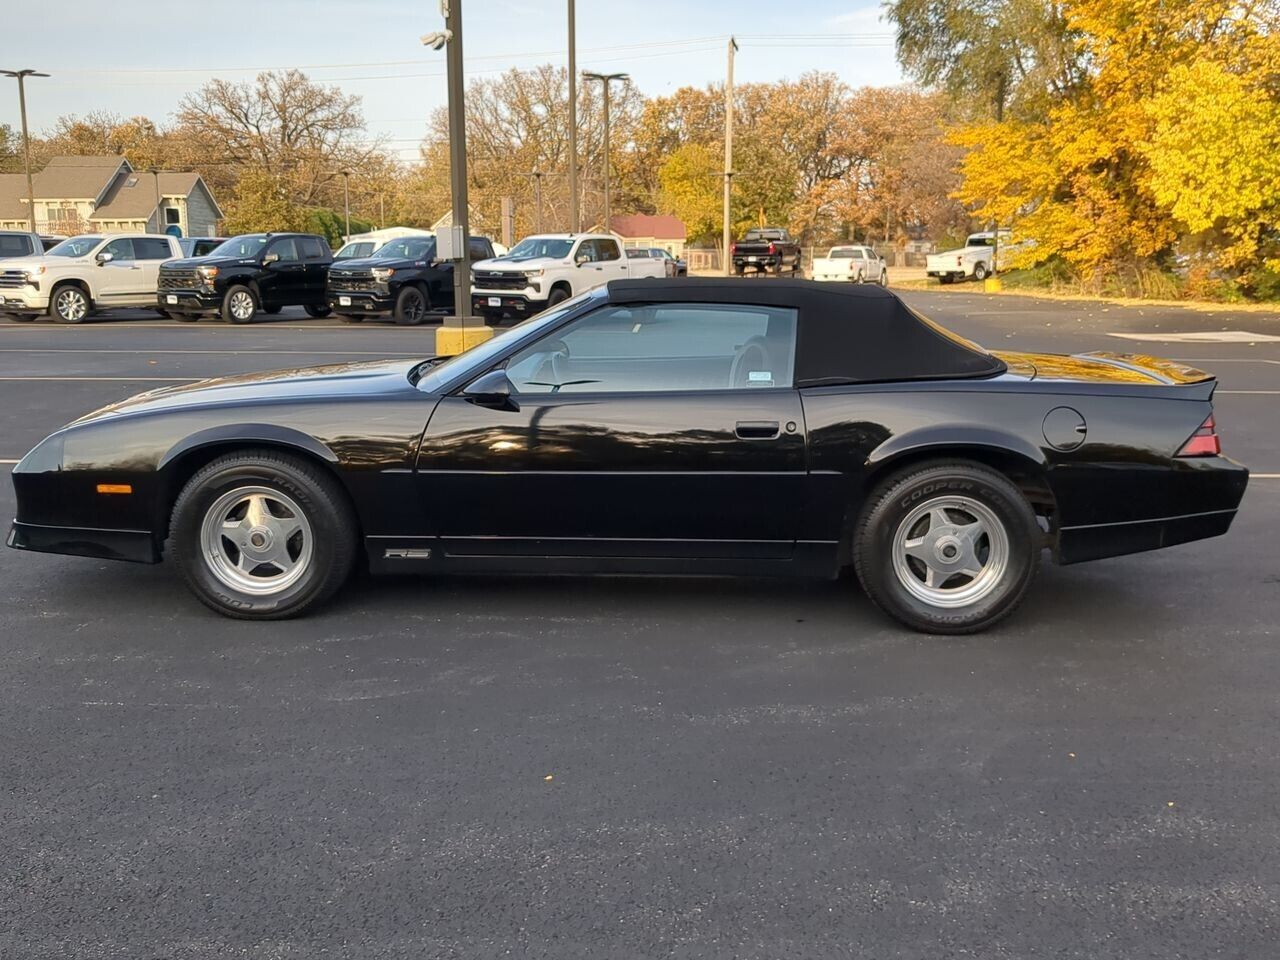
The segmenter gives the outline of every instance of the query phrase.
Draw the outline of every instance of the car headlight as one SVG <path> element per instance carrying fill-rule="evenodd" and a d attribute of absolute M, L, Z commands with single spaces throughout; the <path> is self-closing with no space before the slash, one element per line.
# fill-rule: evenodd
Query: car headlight
<path fill-rule="evenodd" d="M 382 281 L 386 281 L 393 277 L 395 270 L 394 268 L 373 268 L 371 272 L 375 280 Z"/>
<path fill-rule="evenodd" d="M 25 271 L 25 277 L 28 282 L 34 281 L 46 272 L 46 267 L 42 265 L 30 268 Z"/>
<path fill-rule="evenodd" d="M 543 276 L 545 271 L 541 268 L 537 269 L 533 269 L 524 271 L 523 274 L 526 278 L 535 278 Z"/>
<path fill-rule="evenodd" d="M 215 266 L 200 266 L 196 269 L 199 276 L 206 280 L 211 280 L 217 277 L 219 272 L 219 268 Z"/>

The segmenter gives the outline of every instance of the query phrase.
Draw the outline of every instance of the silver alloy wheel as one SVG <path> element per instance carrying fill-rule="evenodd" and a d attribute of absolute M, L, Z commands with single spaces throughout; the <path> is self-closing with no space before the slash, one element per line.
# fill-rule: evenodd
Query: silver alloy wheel
<path fill-rule="evenodd" d="M 75 287 L 67 287 L 59 292 L 55 300 L 55 310 L 60 318 L 74 322 L 81 320 L 85 317 L 88 311 L 88 303 L 87 299 L 81 290 Z"/>
<path fill-rule="evenodd" d="M 314 537 L 307 517 L 295 501 L 277 489 L 263 486 L 238 487 L 219 497 L 206 512 L 201 529 L 201 549 L 208 568 L 222 584 L 243 593 L 259 596 L 269 596 L 287 589 L 307 572 L 313 557 Z"/>
<path fill-rule="evenodd" d="M 916 506 L 899 524 L 892 543 L 892 557 L 895 574 L 905 589 L 919 600 L 936 607 L 953 608 L 967 606 L 986 598 L 1004 578 L 1010 559 L 1009 538 L 1004 525 L 990 508 L 977 500 L 964 496 L 946 496 L 929 500 Z"/>
<path fill-rule="evenodd" d="M 228 305 L 233 318 L 243 321 L 251 318 L 255 311 L 252 295 L 247 291 L 241 290 L 233 293 L 229 299 Z"/>

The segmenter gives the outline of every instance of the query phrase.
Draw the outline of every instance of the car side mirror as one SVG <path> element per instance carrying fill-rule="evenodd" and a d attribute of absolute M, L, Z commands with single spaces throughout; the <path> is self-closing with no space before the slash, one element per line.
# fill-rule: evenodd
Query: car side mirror
<path fill-rule="evenodd" d="M 266 254 L 263 258 L 263 264 L 267 265 L 280 261 L 280 254 L 272 252 Z"/>
<path fill-rule="evenodd" d="M 578 254 L 575 258 L 575 262 L 578 267 L 581 267 L 591 261 L 587 254 Z"/>
<path fill-rule="evenodd" d="M 462 392 L 464 398 L 477 405 L 496 409 L 519 410 L 518 404 L 513 400 L 513 386 L 505 370 L 497 369 L 484 374 L 466 386 Z"/>
<path fill-rule="evenodd" d="M 114 259 L 114 255 L 109 252 L 103 252 L 96 255 L 96 260 L 100 265 L 108 263 Z"/>

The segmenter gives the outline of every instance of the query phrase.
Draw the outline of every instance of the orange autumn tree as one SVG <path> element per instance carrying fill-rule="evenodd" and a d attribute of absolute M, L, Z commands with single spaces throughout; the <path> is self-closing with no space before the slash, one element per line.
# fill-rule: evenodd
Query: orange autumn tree
<path fill-rule="evenodd" d="M 963 183 L 957 194 L 982 219 L 1012 224 L 1020 240 L 1031 241 L 1016 252 L 1022 266 L 1059 256 L 1084 280 L 1099 284 L 1116 276 L 1133 281 L 1143 293 L 1145 268 L 1167 260 L 1181 240 L 1212 251 L 1220 266 L 1244 275 L 1275 260 L 1275 229 L 1280 211 L 1280 81 L 1276 0 L 1067 0 L 1061 5 L 1084 67 L 1084 80 L 1037 116 L 968 124 L 954 134 L 955 141 L 970 149 L 962 163 Z"/>

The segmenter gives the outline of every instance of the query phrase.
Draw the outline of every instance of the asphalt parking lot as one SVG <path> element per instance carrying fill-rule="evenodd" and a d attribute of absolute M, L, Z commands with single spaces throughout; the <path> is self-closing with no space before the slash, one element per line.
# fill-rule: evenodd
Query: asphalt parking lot
<path fill-rule="evenodd" d="M 875 612 L 851 582 L 801 584 L 686 580 L 361 579 L 313 618 L 265 625 L 224 620 L 196 604 L 170 569 L 0 551 L 0 958 L 264 958 L 533 957 L 1270 958 L 1280 937 L 1280 558 L 1280 317 L 912 291 L 907 300 L 959 332 L 998 349 L 1143 352 L 1192 361 L 1220 375 L 1217 415 L 1226 452 L 1256 471 L 1236 525 L 1226 538 L 1071 568 L 1047 567 L 1019 614 L 986 635 L 942 641 L 905 632 Z M 0 458 L 10 465 L 44 435 L 90 408 L 179 378 L 431 351 L 431 329 L 344 325 L 284 315 L 253 327 L 162 322 L 138 312 L 133 320 L 70 327 L 0 322 Z M 12 515 L 12 487 L 1 482 L 0 514 Z"/>

